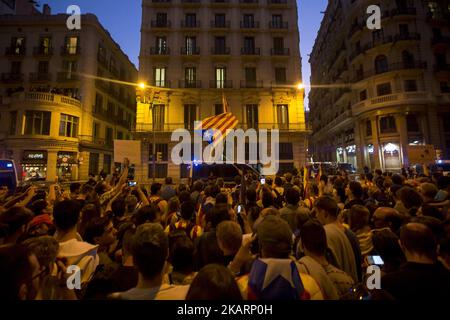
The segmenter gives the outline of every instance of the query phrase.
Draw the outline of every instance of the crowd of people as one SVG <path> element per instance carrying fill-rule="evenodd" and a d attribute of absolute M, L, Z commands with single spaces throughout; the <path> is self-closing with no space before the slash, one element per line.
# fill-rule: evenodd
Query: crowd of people
<path fill-rule="evenodd" d="M 331 177 L 324 175 L 311 179 L 289 173 L 262 181 L 253 173 L 241 173 L 230 186 L 221 177 L 185 184 L 174 184 L 169 176 L 164 184 L 154 183 L 148 187 L 129 184 L 127 164 L 117 177 L 98 177 L 83 184 L 72 183 L 67 191 L 55 184 L 43 191 L 32 187 L 0 190 L 0 296 L 3 301 L 20 299 L 39 300 L 83 299 L 156 300 L 382 300 L 444 299 L 450 297 L 450 177 L 438 175 L 410 178 L 405 175 L 384 173 L 380 170 L 359 175 L 353 180 L 344 172 Z M 74 281 L 73 271 L 80 270 L 78 287 Z"/>

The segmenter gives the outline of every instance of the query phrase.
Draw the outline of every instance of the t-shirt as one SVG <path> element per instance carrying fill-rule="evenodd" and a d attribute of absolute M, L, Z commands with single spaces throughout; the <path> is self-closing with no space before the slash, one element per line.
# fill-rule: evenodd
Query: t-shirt
<path fill-rule="evenodd" d="M 127 291 L 119 294 L 119 298 L 123 300 L 184 300 L 188 292 L 189 286 L 180 286 L 164 284 L 158 287 L 148 288 L 134 288 Z"/>

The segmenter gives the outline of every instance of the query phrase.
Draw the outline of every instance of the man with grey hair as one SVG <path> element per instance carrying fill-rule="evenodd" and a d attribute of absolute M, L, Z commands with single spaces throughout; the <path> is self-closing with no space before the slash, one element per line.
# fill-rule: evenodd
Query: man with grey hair
<path fill-rule="evenodd" d="M 138 282 L 136 287 L 125 292 L 115 294 L 111 297 L 126 300 L 184 300 L 188 290 L 189 286 L 178 286 L 163 284 L 163 280 L 166 269 L 166 259 L 168 258 L 169 246 L 168 238 L 160 224 L 152 223 L 146 223 L 138 227 L 132 241 L 131 252 L 133 259 L 133 264 L 137 267 L 139 274 Z"/>

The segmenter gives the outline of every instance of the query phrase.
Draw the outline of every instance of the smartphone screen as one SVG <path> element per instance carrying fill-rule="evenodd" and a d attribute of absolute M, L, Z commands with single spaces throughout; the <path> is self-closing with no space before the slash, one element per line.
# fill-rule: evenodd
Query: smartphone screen
<path fill-rule="evenodd" d="M 241 213 L 241 205 L 238 205 L 237 209 L 237 213 Z"/>
<path fill-rule="evenodd" d="M 369 264 L 374 265 L 384 265 L 384 262 L 380 256 L 368 256 L 368 260 Z"/>
<path fill-rule="evenodd" d="M 128 184 L 130 187 L 136 186 L 138 184 L 134 181 L 129 181 Z"/>
<path fill-rule="evenodd" d="M 261 179 L 261 183 L 263 186 L 266 182 L 266 181 L 263 177 L 263 179 Z"/>

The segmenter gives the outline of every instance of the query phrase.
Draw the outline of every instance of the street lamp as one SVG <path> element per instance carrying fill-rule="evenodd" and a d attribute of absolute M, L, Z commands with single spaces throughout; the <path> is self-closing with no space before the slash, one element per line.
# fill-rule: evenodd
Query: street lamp
<path fill-rule="evenodd" d="M 299 90 L 300 91 L 305 89 L 305 85 L 304 84 L 300 82 L 301 83 L 298 83 L 296 87 L 298 91 Z"/>
<path fill-rule="evenodd" d="M 139 87 L 144 90 L 146 88 L 146 84 L 144 82 L 140 82 L 142 83 L 139 83 Z"/>

